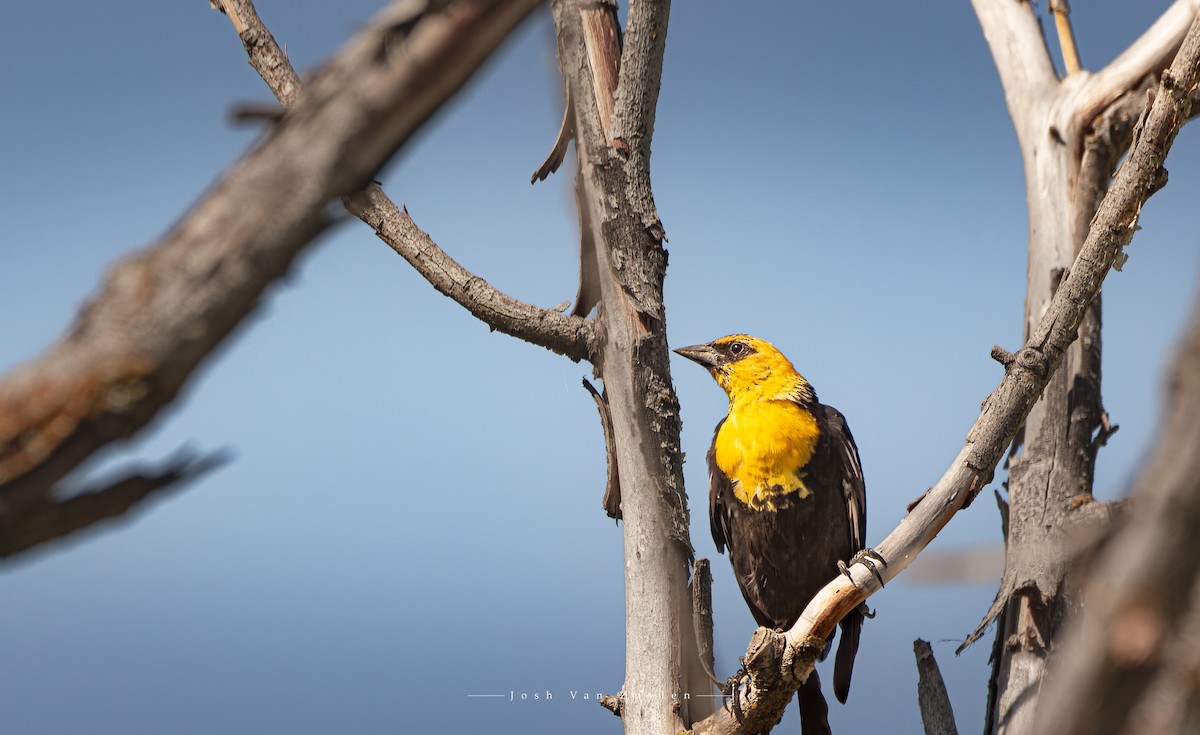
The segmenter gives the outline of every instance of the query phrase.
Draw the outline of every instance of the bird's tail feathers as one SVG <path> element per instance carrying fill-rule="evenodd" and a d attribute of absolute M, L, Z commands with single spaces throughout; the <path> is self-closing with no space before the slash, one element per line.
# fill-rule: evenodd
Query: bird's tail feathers
<path fill-rule="evenodd" d="M 847 700 L 849 692 L 855 657 L 858 649 L 863 618 L 861 612 L 855 611 L 846 616 L 841 623 L 841 634 L 835 659 L 833 683 L 834 693 L 839 702 L 844 704 Z"/>
<path fill-rule="evenodd" d="M 802 735 L 832 735 L 828 722 L 828 705 L 821 691 L 820 679 L 815 669 L 797 691 L 797 700 L 800 712 L 801 730 Z"/>

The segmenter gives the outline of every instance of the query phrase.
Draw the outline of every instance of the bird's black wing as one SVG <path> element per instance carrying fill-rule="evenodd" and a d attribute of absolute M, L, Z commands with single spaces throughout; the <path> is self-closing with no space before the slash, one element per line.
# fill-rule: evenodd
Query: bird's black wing
<path fill-rule="evenodd" d="M 719 554 L 723 553 L 730 542 L 730 536 L 727 522 L 728 518 L 722 497 L 731 491 L 731 480 L 716 466 L 715 449 L 716 436 L 726 419 L 722 419 L 717 425 L 714 431 L 713 441 L 707 454 L 707 462 L 710 479 L 709 512 L 711 533 Z"/>
<path fill-rule="evenodd" d="M 848 515 L 851 546 L 854 553 L 864 549 L 866 528 L 866 499 L 865 484 L 859 455 L 856 444 L 843 415 L 835 408 L 823 405 L 824 424 L 832 440 L 834 459 L 839 468 Z"/>
<path fill-rule="evenodd" d="M 849 522 L 847 526 L 851 556 L 864 548 L 866 524 L 866 502 L 865 483 L 857 448 L 844 416 L 833 407 L 821 405 L 821 422 L 826 433 L 828 456 L 836 468 L 836 475 L 840 477 Z M 858 610 L 847 615 L 841 622 L 841 636 L 835 661 L 833 682 L 835 697 L 844 704 L 848 696 L 854 661 L 858 648 L 863 616 Z"/>

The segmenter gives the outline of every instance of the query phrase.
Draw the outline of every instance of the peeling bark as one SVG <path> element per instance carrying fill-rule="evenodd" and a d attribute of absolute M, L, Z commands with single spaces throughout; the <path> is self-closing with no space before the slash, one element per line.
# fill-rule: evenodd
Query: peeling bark
<path fill-rule="evenodd" d="M 603 381 L 612 421 L 620 489 L 626 564 L 626 668 L 621 713 L 627 733 L 675 734 L 706 713 L 712 699 L 686 696 L 711 692 L 696 646 L 688 581 L 692 558 L 680 452 L 678 403 L 670 379 L 662 290 L 667 257 L 650 187 L 648 152 L 660 77 L 669 4 L 665 2 L 632 2 L 618 70 L 609 61 L 618 56 L 616 9 L 605 3 L 562 1 L 552 3 L 561 69 L 570 86 L 578 162 L 576 190 L 585 244 L 584 258 L 595 257 L 594 284 L 580 287 L 599 298 L 596 371 Z"/>

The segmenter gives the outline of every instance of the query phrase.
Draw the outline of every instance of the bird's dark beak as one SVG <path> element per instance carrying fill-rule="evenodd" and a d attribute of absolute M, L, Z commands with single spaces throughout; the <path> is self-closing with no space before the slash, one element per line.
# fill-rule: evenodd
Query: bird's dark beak
<path fill-rule="evenodd" d="M 673 351 L 678 354 L 708 369 L 714 368 L 718 363 L 720 357 L 710 344 L 698 345 L 678 348 Z"/>

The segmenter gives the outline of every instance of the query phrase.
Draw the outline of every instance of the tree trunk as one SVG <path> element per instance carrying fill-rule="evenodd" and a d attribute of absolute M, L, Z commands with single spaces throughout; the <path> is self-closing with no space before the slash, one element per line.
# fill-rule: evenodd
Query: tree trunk
<path fill-rule="evenodd" d="M 710 692 L 695 646 L 688 581 L 693 554 L 689 536 L 689 515 L 683 485 L 678 404 L 670 377 L 662 290 L 667 257 L 649 181 L 649 147 L 659 83 L 669 4 L 664 2 L 631 3 L 623 53 L 614 8 L 602 3 L 561 0 L 552 3 L 560 62 L 573 104 L 578 177 L 576 191 L 581 220 L 585 279 L 593 276 L 597 283 L 583 283 L 579 292 L 599 295 L 596 372 L 604 382 L 615 446 L 610 448 L 619 479 L 625 554 L 626 626 L 626 676 L 618 706 L 627 733 L 674 735 L 711 710 L 711 699 L 690 697 Z"/>

